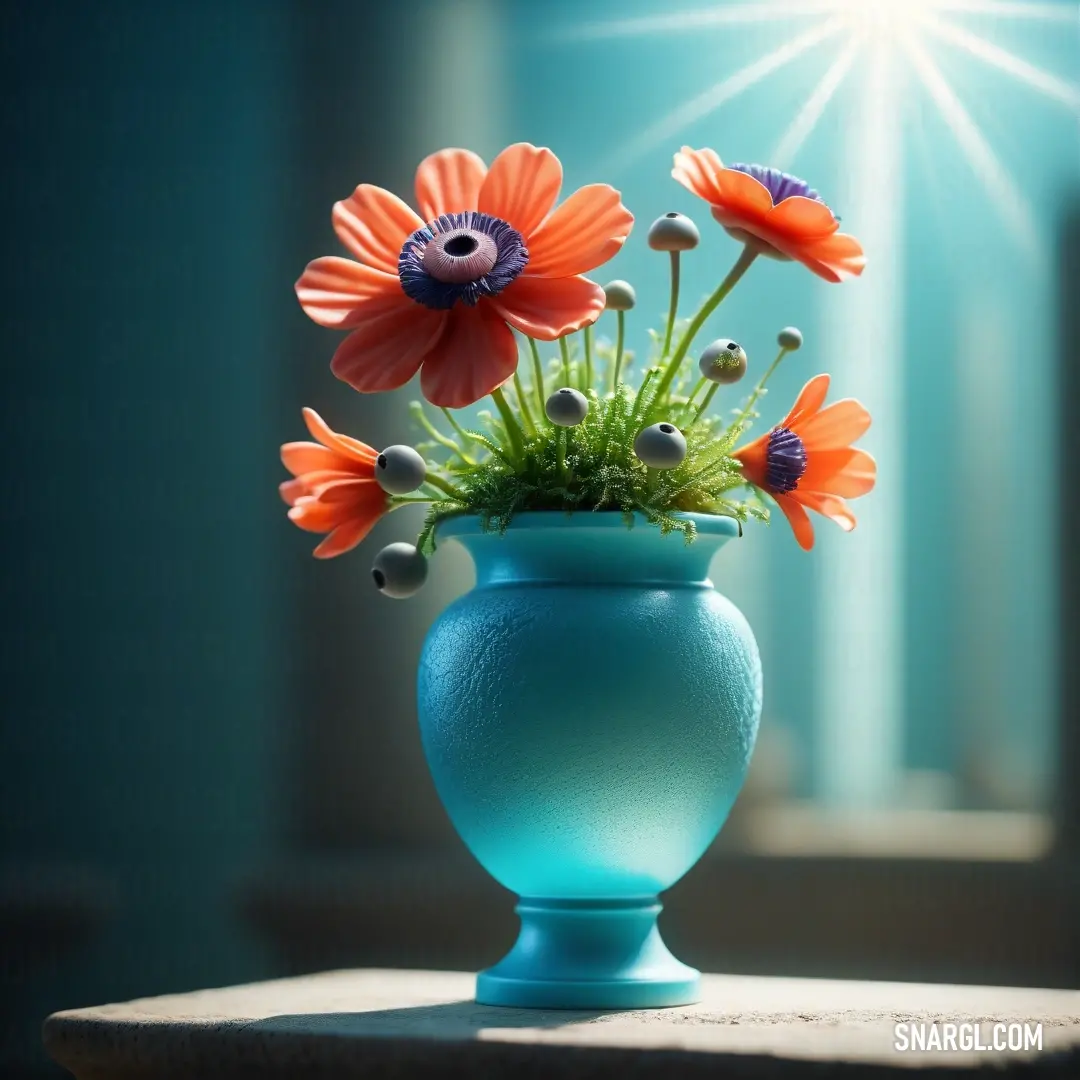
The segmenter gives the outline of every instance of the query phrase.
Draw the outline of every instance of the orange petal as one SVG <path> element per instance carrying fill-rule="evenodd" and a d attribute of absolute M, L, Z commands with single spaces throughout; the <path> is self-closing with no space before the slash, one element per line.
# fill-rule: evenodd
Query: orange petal
<path fill-rule="evenodd" d="M 760 487 L 765 485 L 767 470 L 767 452 L 771 432 L 754 440 L 745 446 L 735 451 L 733 455 L 743 465 L 742 474 L 745 480 Z"/>
<path fill-rule="evenodd" d="M 813 451 L 809 456 L 807 468 L 799 483 L 799 488 L 849 498 L 854 498 L 864 495 L 874 488 L 876 477 L 876 462 L 868 453 L 857 449 Z"/>
<path fill-rule="evenodd" d="M 312 497 L 328 502 L 348 502 L 352 497 L 362 495 L 362 486 L 376 483 L 373 475 L 358 475 L 355 471 L 322 470 L 303 474 L 301 478 Z"/>
<path fill-rule="evenodd" d="M 330 256 L 317 259 L 308 264 L 295 286 L 297 296 L 303 309 L 312 320 L 322 326 L 337 329 L 351 329 L 370 317 L 411 302 L 402 290 L 397 277 L 344 258 Z"/>
<path fill-rule="evenodd" d="M 364 264 L 396 276 L 399 255 L 407 237 L 425 224 L 411 208 L 394 194 L 374 185 L 363 184 L 357 187 L 350 198 L 335 203 L 332 214 L 332 223 L 338 237 L 344 246 Z"/>
<path fill-rule="evenodd" d="M 336 453 L 328 447 L 308 442 L 291 442 L 281 446 L 281 459 L 283 464 L 293 476 L 299 476 L 305 473 L 330 469 L 347 470 L 352 466 L 351 459 L 343 454 Z"/>
<path fill-rule="evenodd" d="M 842 498 L 818 492 L 805 492 L 798 489 L 789 496 L 804 506 L 817 512 L 830 519 L 846 532 L 852 531 L 856 525 L 856 520 Z"/>
<path fill-rule="evenodd" d="M 489 302 L 512 326 L 531 337 L 547 341 L 554 340 L 596 321 L 605 308 L 605 294 L 601 287 L 583 277 L 542 278 L 524 274 Z"/>
<path fill-rule="evenodd" d="M 804 422 L 819 411 L 824 403 L 830 383 L 830 376 L 826 374 L 819 374 L 813 378 L 804 386 L 790 411 L 780 426 L 792 429 Z"/>
<path fill-rule="evenodd" d="M 501 316 L 490 303 L 482 303 L 474 308 L 459 306 L 451 311 L 445 334 L 424 361 L 421 373 L 421 388 L 424 395 L 433 405 L 448 408 L 463 408 L 481 399 L 512 376 L 518 364 L 517 344 L 512 332 Z"/>
<path fill-rule="evenodd" d="M 774 499 L 786 517 L 797 541 L 804 550 L 811 550 L 814 543 L 814 533 L 812 524 L 803 506 L 787 495 L 775 495 Z"/>
<path fill-rule="evenodd" d="M 334 375 L 361 393 L 374 393 L 396 389 L 409 381 L 416 373 L 427 354 L 440 338 L 447 320 L 448 312 L 431 310 L 410 301 L 407 307 L 399 308 L 364 323 L 342 342 L 331 361 L 331 369 Z"/>
<path fill-rule="evenodd" d="M 828 237 L 837 231 L 839 223 L 829 208 L 820 201 L 800 196 L 792 196 L 779 203 L 769 212 L 768 223 L 770 228 L 783 235 L 800 242 Z"/>
<path fill-rule="evenodd" d="M 832 404 L 800 424 L 798 434 L 802 439 L 808 453 L 824 450 L 847 448 L 860 437 L 871 425 L 871 416 L 864 406 L 856 399 L 844 399 Z"/>
<path fill-rule="evenodd" d="M 764 218 L 773 212 L 773 201 L 771 193 L 762 183 L 749 174 L 733 169 L 723 169 L 715 179 L 720 191 L 720 200 L 716 205 L 746 220 L 755 220 Z"/>
<path fill-rule="evenodd" d="M 354 548 L 367 536 L 379 518 L 375 517 L 351 520 L 340 525 L 331 532 L 313 551 L 314 558 L 329 559 L 345 553 Z"/>
<path fill-rule="evenodd" d="M 297 501 L 288 512 L 289 520 L 305 531 L 323 533 L 329 532 L 351 516 L 348 508 L 323 502 L 310 496 L 305 496 Z"/>
<path fill-rule="evenodd" d="M 562 181 L 562 168 L 559 159 L 548 148 L 538 148 L 528 143 L 518 143 L 502 151 L 494 160 L 479 192 L 478 209 L 506 221 L 521 233 L 528 245 L 532 233 L 548 215 L 557 200 Z"/>
<path fill-rule="evenodd" d="M 633 215 L 622 205 L 620 193 L 606 184 L 593 184 L 579 189 L 557 208 L 529 238 L 528 274 L 543 277 L 567 277 L 582 274 L 606 262 L 620 250 L 630 232 L 634 221 Z"/>
<path fill-rule="evenodd" d="M 302 412 L 305 423 L 312 437 L 325 446 L 341 454 L 349 463 L 347 467 L 355 473 L 357 464 L 370 468 L 372 477 L 374 464 L 378 454 L 372 447 L 348 436 L 332 431 L 326 423 L 313 408 L 305 407 Z"/>
<path fill-rule="evenodd" d="M 477 209 L 479 195 L 487 170 L 483 160 L 472 151 L 452 148 L 439 151 L 426 157 L 418 167 L 415 180 L 415 190 L 418 207 L 427 222 L 443 214 L 456 213 Z"/>
<path fill-rule="evenodd" d="M 800 246 L 788 248 L 787 253 L 830 282 L 837 283 L 848 278 L 861 275 L 866 264 L 866 259 L 861 245 L 856 238 L 847 234 L 836 233 L 829 237 Z"/>
<path fill-rule="evenodd" d="M 675 153 L 672 177 L 693 193 L 711 205 L 719 205 L 723 200 L 718 178 L 724 167 L 721 160 L 714 150 L 707 148 L 699 151 L 684 145 L 679 153 Z"/>
<path fill-rule="evenodd" d="M 299 479 L 293 479 L 279 483 L 279 492 L 284 502 L 291 507 L 295 505 L 298 499 L 310 494 L 309 490 L 303 480 Z"/>
<path fill-rule="evenodd" d="M 373 477 L 363 478 L 341 475 L 324 478 L 321 482 L 312 478 L 305 478 L 315 498 L 326 504 L 347 505 L 351 508 L 384 503 L 386 499 L 386 493 Z"/>

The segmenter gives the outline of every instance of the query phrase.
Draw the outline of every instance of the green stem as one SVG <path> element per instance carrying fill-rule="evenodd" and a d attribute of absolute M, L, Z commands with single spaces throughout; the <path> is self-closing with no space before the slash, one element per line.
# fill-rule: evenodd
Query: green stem
<path fill-rule="evenodd" d="M 435 441 L 452 450 L 466 465 L 473 465 L 477 462 L 472 458 L 451 438 L 447 438 L 428 418 L 423 409 L 419 409 L 416 414 L 424 428 Z M 462 431 L 459 423 L 450 414 L 449 409 L 444 408 L 443 412 L 450 425 L 458 434 L 464 442 L 469 442 L 469 436 Z"/>
<path fill-rule="evenodd" d="M 522 416 L 525 427 L 530 436 L 535 436 L 537 430 L 532 417 L 519 373 L 515 370 L 514 377 L 514 383 L 517 400 Z"/>
<path fill-rule="evenodd" d="M 593 376 L 592 355 L 592 326 L 590 323 L 584 330 L 585 381 L 585 389 L 588 390 L 592 385 Z"/>
<path fill-rule="evenodd" d="M 757 384 L 741 411 L 729 427 L 729 429 L 743 425 L 764 390 L 765 385 L 789 350 L 781 348 L 777 356 Z"/>
<path fill-rule="evenodd" d="M 660 369 L 652 366 L 645 374 L 634 398 L 633 404 L 626 424 L 632 438 L 637 434 L 637 425 L 643 418 L 643 407 L 646 399 L 646 395 L 650 384 L 659 373 Z"/>
<path fill-rule="evenodd" d="M 654 494 L 659 482 L 660 474 L 660 470 L 650 467 L 647 470 L 647 495 L 651 496 Z"/>
<path fill-rule="evenodd" d="M 669 312 L 664 345 L 661 359 L 667 358 L 670 352 L 671 343 L 677 311 L 680 286 L 680 251 L 670 251 L 671 265 L 671 290 Z"/>
<path fill-rule="evenodd" d="M 625 333 L 625 313 L 620 310 L 617 313 L 617 335 L 616 354 L 613 378 L 613 391 L 618 385 L 623 357 Z"/>
<path fill-rule="evenodd" d="M 539 415 L 546 418 L 546 395 L 544 383 L 543 368 L 536 341 L 531 336 L 528 340 L 531 352 L 533 365 L 533 374 L 539 410 Z"/>
<path fill-rule="evenodd" d="M 463 503 L 467 501 L 467 496 L 461 490 L 442 478 L 432 473 L 428 473 L 425 482 L 448 495 L 452 498 Z"/>
<path fill-rule="evenodd" d="M 697 395 L 709 380 L 706 377 L 702 376 L 695 385 L 686 403 L 688 406 L 692 404 Z"/>
<path fill-rule="evenodd" d="M 566 474 L 565 460 L 567 439 L 567 428 L 560 426 L 558 431 L 557 440 L 558 470 L 561 477 L 565 480 Z"/>
<path fill-rule="evenodd" d="M 568 387 L 572 386 L 572 376 L 569 346 L 565 336 L 559 339 L 559 343 L 563 366 L 565 385 Z"/>
<path fill-rule="evenodd" d="M 691 427 L 698 422 L 705 411 L 708 407 L 719 388 L 720 383 L 713 383 L 707 393 L 696 413 L 693 420 L 689 426 Z"/>
<path fill-rule="evenodd" d="M 507 401 L 500 386 L 496 388 L 490 393 L 498 408 L 511 443 L 516 460 L 520 462 L 523 458 L 524 448 L 524 438 L 522 430 Z"/>
<path fill-rule="evenodd" d="M 462 448 L 435 428 L 421 407 L 418 407 L 418 403 L 413 403 L 414 415 L 428 433 L 436 442 L 452 451 L 467 465 L 471 466 L 476 464 L 475 460 L 465 453 Z M 443 409 L 452 426 L 459 434 L 463 434 L 447 410 Z"/>
<path fill-rule="evenodd" d="M 657 399 L 661 400 L 668 390 L 694 338 L 708 318 L 731 291 L 759 254 L 760 248 L 753 244 L 748 243 L 744 247 L 738 259 L 716 291 L 706 300 L 683 335 L 670 361 L 657 390 Z"/>
<path fill-rule="evenodd" d="M 390 501 L 391 510 L 397 506 L 412 503 L 425 503 L 429 504 L 433 502 L 440 501 L 433 498 L 410 496 L 393 497 Z"/>

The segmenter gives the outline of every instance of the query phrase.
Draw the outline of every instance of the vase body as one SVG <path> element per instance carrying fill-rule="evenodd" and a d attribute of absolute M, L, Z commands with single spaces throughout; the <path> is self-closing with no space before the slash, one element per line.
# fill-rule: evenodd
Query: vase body
<path fill-rule="evenodd" d="M 520 897 L 521 936 L 507 958 L 478 977 L 477 999 L 480 1003 L 555 1008 L 627 1008 L 682 1004 L 697 1000 L 698 973 L 673 958 L 658 935 L 658 895 L 690 870 L 716 836 L 744 782 L 761 710 L 761 669 L 754 637 L 741 613 L 707 580 L 711 558 L 739 529 L 732 519 L 691 514 L 699 533 L 691 545 L 638 519 L 630 530 L 619 513 L 532 512 L 516 515 L 504 536 L 482 532 L 478 519 L 464 516 L 440 524 L 439 539 L 462 542 L 476 565 L 477 586 L 441 613 L 426 638 L 418 671 L 418 703 L 424 751 L 442 802 L 467 847 L 493 877 Z"/>

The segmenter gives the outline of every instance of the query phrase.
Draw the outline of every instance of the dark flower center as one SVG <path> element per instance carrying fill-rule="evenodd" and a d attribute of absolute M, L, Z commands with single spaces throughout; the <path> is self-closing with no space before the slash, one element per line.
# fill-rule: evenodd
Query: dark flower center
<path fill-rule="evenodd" d="M 458 301 L 474 307 L 483 296 L 494 296 L 507 287 L 522 272 L 528 261 L 528 253 L 520 233 L 503 220 L 478 212 L 469 212 L 443 215 L 411 234 L 403 246 L 398 263 L 399 278 L 406 296 L 427 307 L 440 310 L 452 308 Z"/>
<path fill-rule="evenodd" d="M 479 247 L 479 242 L 476 237 L 468 233 L 454 234 L 445 244 L 443 249 L 447 255 L 459 258 L 472 254 Z"/>
<path fill-rule="evenodd" d="M 753 164 L 736 163 L 728 166 L 728 168 L 745 173 L 760 182 L 769 191 L 774 203 L 778 204 L 788 198 L 797 196 L 823 202 L 822 197 L 803 180 L 774 168 Z"/>
<path fill-rule="evenodd" d="M 795 489 L 806 470 L 807 464 L 807 454 L 802 439 L 794 432 L 782 426 L 773 430 L 769 437 L 766 458 L 766 484 L 769 490 L 781 494 L 789 492 Z"/>

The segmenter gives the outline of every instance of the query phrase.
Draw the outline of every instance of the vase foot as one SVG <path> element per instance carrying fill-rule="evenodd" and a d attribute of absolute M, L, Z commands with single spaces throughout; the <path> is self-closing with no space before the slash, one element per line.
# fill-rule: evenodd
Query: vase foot
<path fill-rule="evenodd" d="M 654 898 L 627 900 L 558 900 L 522 898 L 516 908 L 521 920 L 520 934 L 511 952 L 500 963 L 478 975 L 476 1000 L 480 1004 L 531 1008 L 600 1009 L 637 1009 L 692 1004 L 698 1000 L 700 973 L 674 958 L 662 940 L 656 921 L 662 905 Z"/>

